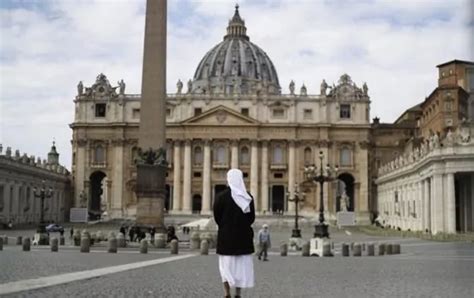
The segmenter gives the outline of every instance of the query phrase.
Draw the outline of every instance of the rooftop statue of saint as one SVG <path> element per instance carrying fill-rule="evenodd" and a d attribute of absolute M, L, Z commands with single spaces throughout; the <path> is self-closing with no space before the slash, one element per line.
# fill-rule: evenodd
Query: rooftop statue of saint
<path fill-rule="evenodd" d="M 320 87 L 320 95 L 326 95 L 326 90 L 327 92 L 328 85 L 324 79 L 323 80 Z"/>

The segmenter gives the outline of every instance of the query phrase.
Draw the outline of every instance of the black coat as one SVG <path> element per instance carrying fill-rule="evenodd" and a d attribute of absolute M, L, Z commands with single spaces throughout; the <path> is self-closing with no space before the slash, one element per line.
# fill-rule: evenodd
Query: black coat
<path fill-rule="evenodd" d="M 253 239 L 254 235 L 253 230 L 251 226 L 255 219 L 255 209 L 253 199 L 250 204 L 250 213 L 243 213 L 242 209 L 236 204 L 232 198 L 230 188 L 228 188 L 217 195 L 213 206 L 214 218 L 218 226 L 217 248 L 216 253 L 222 255 L 243 255 L 252 254 L 254 251 Z"/>

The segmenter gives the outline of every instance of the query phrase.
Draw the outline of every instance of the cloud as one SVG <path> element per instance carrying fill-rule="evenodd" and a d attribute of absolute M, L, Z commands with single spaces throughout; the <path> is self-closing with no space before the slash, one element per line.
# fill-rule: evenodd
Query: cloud
<path fill-rule="evenodd" d="M 257 1 L 240 1 L 240 14 L 245 20 L 250 40 L 266 51 L 276 66 L 283 92 L 288 92 L 289 80 L 294 80 L 298 87 L 304 82 L 310 94 L 319 93 L 319 85 L 323 78 L 329 83 L 336 82 L 342 73 L 348 73 L 359 86 L 367 82 L 372 102 L 370 114 L 380 116 L 384 122 L 394 121 L 404 110 L 423 100 L 435 88 L 437 81 L 436 65 L 454 59 L 472 60 L 472 25 L 468 0 L 448 1 L 414 1 L 410 0 L 396 1 L 308 1 L 273 0 Z M 71 131 L 67 125 L 73 121 L 74 103 L 77 82 L 82 80 L 86 86 L 92 85 L 98 73 L 104 72 L 112 83 L 122 79 L 127 83 L 127 92 L 139 94 L 141 86 L 145 1 L 48 1 L 34 2 L 2 1 L 0 7 L 0 142 L 34 155 L 45 157 L 50 147 L 52 139 L 56 139 L 62 163 L 69 167 L 71 163 Z M 170 93 L 175 91 L 177 79 L 186 81 L 192 77 L 199 62 L 207 51 L 223 39 L 228 20 L 233 16 L 235 0 L 210 1 L 168 0 L 168 64 L 167 87 Z"/>

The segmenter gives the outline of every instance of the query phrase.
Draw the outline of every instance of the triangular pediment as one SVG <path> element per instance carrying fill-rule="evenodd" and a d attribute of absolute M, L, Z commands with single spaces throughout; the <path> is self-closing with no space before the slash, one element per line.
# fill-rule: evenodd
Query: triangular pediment
<path fill-rule="evenodd" d="M 250 125 L 255 125 L 260 123 L 258 121 L 250 117 L 244 115 L 227 107 L 223 106 L 218 106 L 211 109 L 202 113 L 202 114 L 192 117 L 182 122 L 182 124 L 189 125 L 214 125 L 219 126 L 223 125 L 227 126 Z"/>

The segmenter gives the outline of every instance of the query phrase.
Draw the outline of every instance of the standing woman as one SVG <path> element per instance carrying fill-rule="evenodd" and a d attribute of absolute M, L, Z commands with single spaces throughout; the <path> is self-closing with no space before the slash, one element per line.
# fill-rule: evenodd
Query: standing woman
<path fill-rule="evenodd" d="M 236 288 L 235 297 L 240 297 L 241 288 L 250 288 L 254 286 L 253 253 L 254 253 L 253 236 L 253 230 L 251 226 L 255 219 L 255 209 L 252 196 L 246 190 L 242 172 L 238 169 L 230 169 L 227 174 L 228 188 L 216 196 L 213 208 L 215 220 L 218 226 L 217 250 L 216 251 L 219 256 L 219 269 L 225 292 L 225 297 L 231 297 L 230 292 L 231 287 Z"/>

